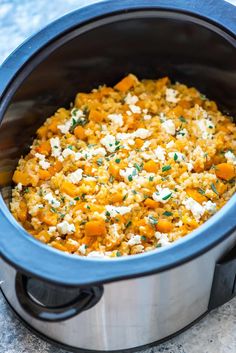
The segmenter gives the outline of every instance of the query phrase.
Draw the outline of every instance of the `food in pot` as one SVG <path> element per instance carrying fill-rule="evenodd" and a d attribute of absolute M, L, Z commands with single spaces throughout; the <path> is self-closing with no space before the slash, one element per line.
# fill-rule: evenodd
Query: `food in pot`
<path fill-rule="evenodd" d="M 215 102 L 209 100 L 195 89 L 179 83 L 172 84 L 167 76 L 158 80 L 139 80 L 131 73 L 113 87 L 101 86 L 90 93 L 78 93 L 73 107 L 69 109 L 61 108 L 39 128 L 35 139 L 28 155 L 21 158 L 12 180 L 17 184 L 12 193 L 11 211 L 15 217 L 30 234 L 51 246 L 69 253 L 92 257 L 116 257 L 141 253 L 168 245 L 189 233 L 203 223 L 225 204 L 235 191 L 236 139 L 236 127 L 230 118 L 219 111 Z"/>

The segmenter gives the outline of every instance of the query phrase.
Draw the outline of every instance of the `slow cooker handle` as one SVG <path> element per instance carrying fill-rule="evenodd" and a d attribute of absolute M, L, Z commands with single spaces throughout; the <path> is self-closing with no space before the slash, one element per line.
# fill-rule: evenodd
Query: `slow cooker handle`
<path fill-rule="evenodd" d="M 232 299 L 236 294 L 236 245 L 227 255 L 216 264 L 210 298 L 208 308 L 209 311 L 222 305 Z"/>
<path fill-rule="evenodd" d="M 16 295 L 19 303 L 23 310 L 29 315 L 34 318 L 38 320 L 49 322 L 53 322 L 64 321 L 73 317 L 79 314 L 84 311 L 89 309 L 98 303 L 102 296 L 103 292 L 103 287 L 99 286 L 81 289 L 75 288 L 77 290 L 78 294 L 73 300 L 68 303 L 60 305 L 55 307 L 51 307 L 46 305 L 42 305 L 37 299 L 32 299 L 27 289 L 27 283 L 30 278 L 18 272 L 16 276 L 15 284 L 16 290 Z M 46 282 L 44 286 L 47 286 Z M 57 287 L 55 284 L 55 288 Z M 63 290 L 67 290 L 63 288 Z"/>

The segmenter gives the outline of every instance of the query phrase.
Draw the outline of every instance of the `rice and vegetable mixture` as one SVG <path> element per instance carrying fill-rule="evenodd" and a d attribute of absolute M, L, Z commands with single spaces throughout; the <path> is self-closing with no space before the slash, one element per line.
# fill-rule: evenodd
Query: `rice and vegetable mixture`
<path fill-rule="evenodd" d="M 235 191 L 236 161 L 236 127 L 229 118 L 219 111 L 215 102 L 209 100 L 195 89 L 179 83 L 172 84 L 167 77 L 156 80 L 139 80 L 131 73 L 113 87 L 102 86 L 89 93 L 78 93 L 73 108 L 68 110 L 61 108 L 38 129 L 36 138 L 28 155 L 21 158 L 12 180 L 17 184 L 13 190 L 11 209 L 12 213 L 28 232 L 41 241 L 60 250 L 84 256 L 97 257 L 114 257 L 140 253 L 168 245 L 192 231 L 204 222 L 227 202 Z"/>

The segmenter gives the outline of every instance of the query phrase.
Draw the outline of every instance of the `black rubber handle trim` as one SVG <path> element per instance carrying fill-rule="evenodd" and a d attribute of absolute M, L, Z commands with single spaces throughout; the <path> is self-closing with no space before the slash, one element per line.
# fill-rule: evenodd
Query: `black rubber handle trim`
<path fill-rule="evenodd" d="M 236 245 L 226 256 L 216 264 L 211 293 L 208 309 L 211 310 L 222 305 L 227 302 L 235 296 L 236 296 Z"/>
<path fill-rule="evenodd" d="M 27 291 L 27 283 L 28 277 L 18 272 L 16 276 L 15 285 L 16 291 L 16 295 L 20 305 L 27 314 L 34 318 L 42 321 L 53 322 L 64 321 L 71 318 L 92 307 L 96 305 L 101 298 L 103 294 L 103 286 L 99 286 L 81 289 L 77 297 L 71 302 L 65 305 L 58 307 L 54 308 L 43 306 L 31 299 Z"/>

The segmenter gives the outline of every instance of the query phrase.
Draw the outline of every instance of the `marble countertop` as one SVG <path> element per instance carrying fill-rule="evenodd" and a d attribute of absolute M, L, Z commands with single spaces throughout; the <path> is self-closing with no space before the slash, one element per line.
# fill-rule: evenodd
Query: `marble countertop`
<path fill-rule="evenodd" d="M 21 43 L 30 35 L 46 25 L 53 20 L 83 5 L 94 2 L 94 0 L 53 0 L 49 1 L 45 0 L 0 0 L 0 63 Z M 145 353 L 232 353 L 236 351 L 236 298 L 223 306 L 213 311 L 203 319 L 185 332 L 163 344 L 142 352 Z M 66 353 L 66 351 L 45 342 L 34 335 L 27 329 L 22 324 L 17 317 L 13 314 L 0 293 L 0 353 Z"/>

